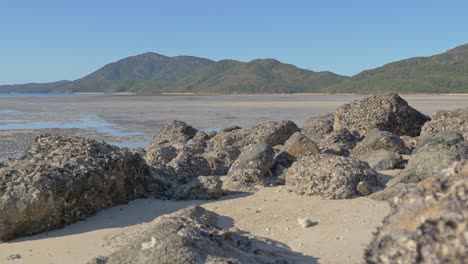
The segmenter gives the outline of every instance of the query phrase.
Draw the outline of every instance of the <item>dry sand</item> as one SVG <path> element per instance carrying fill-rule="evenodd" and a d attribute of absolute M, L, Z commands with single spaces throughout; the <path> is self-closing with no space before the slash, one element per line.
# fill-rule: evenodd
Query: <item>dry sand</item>
<path fill-rule="evenodd" d="M 386 203 L 374 201 L 367 198 L 359 198 L 347 200 L 322 200 L 318 197 L 302 197 L 289 192 L 284 186 L 263 188 L 254 194 L 229 195 L 218 201 L 197 201 L 179 202 L 148 199 L 137 200 L 127 205 L 120 205 L 101 212 L 85 221 L 68 226 L 60 230 L 53 231 L 0 244 L 0 262 L 41 264 L 60 263 L 85 263 L 94 257 L 109 254 L 112 249 L 108 245 L 109 238 L 138 227 L 158 216 L 176 211 L 191 204 L 198 204 L 223 216 L 220 226 L 227 228 L 233 226 L 256 235 L 270 238 L 287 244 L 292 250 L 303 254 L 303 263 L 360 263 L 365 245 L 370 241 L 372 232 L 380 225 L 382 219 L 389 211 L 389 207 Z M 307 217 L 315 223 L 312 227 L 304 228 L 298 224 L 297 217 Z M 11 254 L 19 254 L 21 259 L 7 261 Z"/>

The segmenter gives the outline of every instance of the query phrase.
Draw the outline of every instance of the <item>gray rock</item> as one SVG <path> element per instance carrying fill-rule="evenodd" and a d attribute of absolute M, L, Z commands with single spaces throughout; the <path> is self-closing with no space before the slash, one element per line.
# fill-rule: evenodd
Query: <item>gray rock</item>
<path fill-rule="evenodd" d="M 149 145 L 146 151 L 146 153 L 144 157 L 147 163 L 152 166 L 163 165 L 168 163 L 177 156 L 178 151 L 175 147 L 166 143 L 162 143 L 164 144 L 153 144 Z"/>
<path fill-rule="evenodd" d="M 282 151 L 283 151 L 296 158 L 303 156 L 305 153 L 309 152 L 313 154 L 318 154 L 319 150 L 316 144 L 310 139 L 301 133 L 299 132 L 295 132 L 284 144 Z"/>
<path fill-rule="evenodd" d="M 212 175 L 212 171 L 210 165 L 207 160 L 203 157 L 198 155 L 193 155 L 188 153 L 182 152 L 175 158 L 170 162 L 167 165 L 173 168 L 177 177 L 179 184 L 184 184 L 188 183 L 198 176 L 207 176 Z"/>
<path fill-rule="evenodd" d="M 333 130 L 334 114 L 329 114 L 325 115 L 311 118 L 309 120 L 305 121 L 303 126 L 301 130 L 301 132 L 313 140 L 317 142 L 321 140 L 325 135 L 331 133 Z"/>
<path fill-rule="evenodd" d="M 59 228 L 83 219 L 115 204 L 127 202 L 136 198 L 142 197 L 148 184 L 148 167 L 142 158 L 137 154 L 131 152 L 127 149 L 120 149 L 103 142 L 76 137 L 68 137 L 48 135 L 38 136 L 27 152 L 21 158 L 5 162 L 7 166 L 0 169 L 0 241 L 8 240 L 19 236 L 30 235 L 49 230 Z"/>
<path fill-rule="evenodd" d="M 273 160 L 274 152 L 271 146 L 264 144 L 254 144 L 245 148 L 231 167 L 228 173 L 228 179 L 226 183 L 226 190 L 242 191 L 250 189 L 256 185 L 266 185 L 270 167 Z"/>
<path fill-rule="evenodd" d="M 410 150 L 410 152 L 414 150 L 416 147 L 418 140 L 419 140 L 418 137 L 402 136 L 400 136 L 400 138 L 404 143 L 405 147 Z"/>
<path fill-rule="evenodd" d="M 339 156 L 330 154 L 321 154 L 312 156 L 304 156 L 294 163 L 288 170 L 286 174 L 286 185 L 291 186 L 295 193 L 302 195 L 319 195 L 325 198 L 332 199 L 345 199 L 350 198 L 358 194 L 356 189 L 359 182 L 365 181 L 372 186 L 378 186 L 379 184 L 377 176 L 377 172 L 370 168 L 367 163 L 348 157 Z"/>
<path fill-rule="evenodd" d="M 222 182 L 217 177 L 211 176 L 199 176 L 188 183 L 178 188 L 173 197 L 178 200 L 202 200 L 217 199 L 222 196 Z"/>
<path fill-rule="evenodd" d="M 360 136 L 352 133 L 347 129 L 339 129 L 328 134 L 319 142 L 319 146 L 323 153 L 333 154 L 338 155 L 345 156 L 349 156 L 350 150 L 354 148 L 357 143 L 361 140 Z"/>
<path fill-rule="evenodd" d="M 151 144 L 171 143 L 175 144 L 176 143 L 185 143 L 192 139 L 197 134 L 198 130 L 189 125 L 182 121 L 174 120 L 159 130 L 159 131 L 154 137 Z"/>
<path fill-rule="evenodd" d="M 370 264 L 409 263 L 468 263 L 468 235 L 467 231 L 468 221 L 468 171 L 460 174 L 436 176 L 429 178 L 418 184 L 417 188 L 407 194 L 400 205 L 394 209 L 392 213 L 384 219 L 383 226 L 379 228 L 372 241 L 365 250 L 365 261 Z"/>
<path fill-rule="evenodd" d="M 363 156 L 368 152 L 379 150 L 386 150 L 391 152 L 395 152 L 401 154 L 409 154 L 409 149 L 405 145 L 403 141 L 396 135 L 390 132 L 386 131 L 382 131 L 377 129 L 373 129 L 365 134 L 363 140 L 356 144 L 351 153 L 355 157 L 359 159 Z"/>
<path fill-rule="evenodd" d="M 204 153 L 207 147 L 207 142 L 210 138 L 205 132 L 201 131 L 197 131 L 197 132 L 194 137 L 187 142 L 182 148 L 182 152 L 185 152 L 193 155 L 200 154 Z"/>
<path fill-rule="evenodd" d="M 237 159 L 241 152 L 238 147 L 232 146 L 228 146 L 223 150 L 213 151 L 204 153 L 203 156 L 208 162 L 213 174 L 216 175 L 226 175 L 233 163 Z"/>
<path fill-rule="evenodd" d="M 403 183 L 399 183 L 391 187 L 388 187 L 384 189 L 374 193 L 369 196 L 369 198 L 376 200 L 384 201 L 388 201 L 392 202 L 393 199 L 396 198 L 402 197 L 409 191 L 415 188 L 417 184 L 413 183 L 409 183 L 407 184 Z"/>
<path fill-rule="evenodd" d="M 371 95 L 366 97 L 362 100 L 343 105 L 335 112 L 333 130 L 338 130 L 344 128 L 363 134 L 375 128 L 385 131 L 389 131 L 397 135 L 419 136 L 421 128 L 430 118 L 409 106 L 407 102 L 395 93 L 391 93 L 380 95 Z"/>
<path fill-rule="evenodd" d="M 431 121 L 426 123 L 423 127 L 421 133 L 422 136 L 430 134 L 433 134 L 445 131 L 452 131 L 457 132 L 463 135 L 466 140 L 468 137 L 468 107 L 462 108 L 451 111 L 441 111 L 437 112 L 431 117 Z"/>
<path fill-rule="evenodd" d="M 357 184 L 356 189 L 357 193 L 362 196 L 367 196 L 371 195 L 374 191 L 374 189 L 366 182 L 368 181 L 361 181 Z"/>
<path fill-rule="evenodd" d="M 458 148 L 459 144 L 464 144 L 464 139 L 463 135 L 453 131 L 441 131 L 443 132 L 432 134 L 428 134 L 421 136 L 416 145 L 413 151 L 413 153 L 419 152 L 418 151 L 418 150 L 427 145 L 437 145 L 441 144 L 445 145 L 449 147 L 453 147 Z"/>
<path fill-rule="evenodd" d="M 247 263 L 297 263 L 297 256 L 287 246 L 271 240 L 257 237 L 236 229 L 226 230 L 217 226 L 220 216 L 198 206 L 191 206 L 177 212 L 159 217 L 152 222 L 131 233 L 116 237 L 110 242 L 118 249 L 107 258 L 101 258 L 102 263 L 112 264 L 117 263 L 128 263 L 141 264 L 152 263 L 169 264 L 202 263 L 213 264 L 230 263 L 234 264 Z"/>
<path fill-rule="evenodd" d="M 232 127 L 228 127 L 220 130 L 220 133 L 227 132 L 233 132 L 231 131 L 242 129 L 242 127 L 238 126 L 230 126 Z"/>
<path fill-rule="evenodd" d="M 378 171 L 385 170 L 389 170 L 399 168 L 403 165 L 404 161 L 401 155 L 395 152 L 382 149 L 378 150 L 370 151 L 359 157 L 359 159 L 368 163 L 371 168 Z"/>

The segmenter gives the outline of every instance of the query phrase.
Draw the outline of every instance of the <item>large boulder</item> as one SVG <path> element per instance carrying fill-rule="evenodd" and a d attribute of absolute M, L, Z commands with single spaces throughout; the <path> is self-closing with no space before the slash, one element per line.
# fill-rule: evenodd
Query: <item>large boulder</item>
<path fill-rule="evenodd" d="M 175 120 L 162 127 L 159 131 L 154 137 L 151 144 L 172 143 L 186 143 L 196 135 L 198 130 L 189 125 L 182 121 Z"/>
<path fill-rule="evenodd" d="M 328 134 L 319 142 L 319 146 L 323 153 L 333 154 L 338 155 L 345 156 L 349 156 L 350 152 L 356 145 L 361 139 L 359 135 L 355 133 L 351 133 L 348 129 L 340 129 L 332 132 Z"/>
<path fill-rule="evenodd" d="M 191 206 L 177 212 L 159 217 L 133 232 L 116 237 L 109 243 L 117 249 L 109 257 L 101 257 L 93 263 L 111 264 L 124 263 L 142 264 L 151 263 L 169 264 L 202 263 L 213 264 L 230 263 L 234 264 L 247 263 L 297 263 L 297 257 L 284 245 L 274 241 L 257 237 L 233 228 L 229 230 L 220 228 L 217 224 L 220 216 L 199 206 Z"/>
<path fill-rule="evenodd" d="M 238 147 L 234 146 L 226 146 L 226 149 L 221 150 L 206 152 L 202 156 L 207 160 L 212 171 L 213 175 L 226 175 L 229 169 L 236 159 L 237 159 L 241 152 Z"/>
<path fill-rule="evenodd" d="M 414 190 L 407 194 L 401 203 L 384 221 L 383 226 L 379 228 L 372 241 L 365 251 L 365 257 L 366 263 L 374 264 L 407 263 L 468 263 L 468 176 L 468 170 L 459 174 L 434 176 L 420 182 Z"/>
<path fill-rule="evenodd" d="M 371 95 L 366 97 L 362 100 L 343 105 L 336 112 L 334 118 L 334 130 L 338 130 L 344 128 L 363 134 L 375 128 L 382 130 L 391 132 L 398 135 L 418 136 L 421 131 L 421 127 L 431 119 L 410 106 L 407 102 L 395 93 L 391 93 L 380 95 Z"/>
<path fill-rule="evenodd" d="M 295 132 L 284 144 L 282 151 L 283 151 L 296 158 L 303 156 L 305 153 L 309 152 L 314 154 L 318 154 L 319 153 L 319 149 L 315 143 L 309 138 L 307 137 L 303 134 L 299 132 Z"/>
<path fill-rule="evenodd" d="M 317 142 L 321 140 L 325 135 L 331 133 L 333 130 L 334 115 L 332 114 L 328 114 L 326 115 L 310 118 L 309 120 L 305 121 L 303 126 L 301 130 L 301 132 L 313 140 Z"/>
<path fill-rule="evenodd" d="M 454 131 L 463 134 L 464 138 L 468 138 L 468 107 L 462 108 L 451 111 L 441 111 L 437 112 L 431 116 L 431 121 L 427 122 L 422 128 L 421 135 L 424 135 L 438 133 L 444 131 Z"/>
<path fill-rule="evenodd" d="M 173 168 L 175 171 L 176 176 L 180 184 L 185 184 L 191 181 L 195 178 L 199 176 L 207 176 L 212 175 L 212 171 L 210 165 L 206 159 L 202 156 L 198 155 L 194 155 L 187 153 L 184 152 L 180 153 L 170 162 L 167 165 Z"/>
<path fill-rule="evenodd" d="M 167 144 L 152 144 L 146 149 L 144 157 L 148 164 L 152 166 L 154 166 L 163 165 L 168 163 L 176 157 L 178 152 L 176 148 L 174 146 Z"/>
<path fill-rule="evenodd" d="M 302 195 L 319 195 L 325 198 L 332 199 L 344 199 L 351 198 L 358 194 L 357 186 L 362 181 L 366 182 L 366 185 L 377 186 L 379 185 L 377 176 L 377 172 L 370 168 L 367 163 L 348 157 L 339 156 L 331 154 L 321 154 L 310 156 L 304 156 L 294 163 L 288 170 L 286 174 L 286 185 L 291 186 L 295 193 Z"/>
<path fill-rule="evenodd" d="M 399 137 L 391 132 L 378 130 L 379 129 L 373 129 L 365 134 L 363 140 L 356 144 L 351 153 L 355 158 L 360 158 L 370 152 L 378 150 L 385 150 L 401 154 L 409 154 L 409 149 L 405 145 L 403 140 Z"/>
<path fill-rule="evenodd" d="M 207 147 L 207 141 L 211 138 L 205 132 L 201 131 L 197 131 L 197 132 L 193 138 L 192 138 L 183 146 L 182 151 L 195 155 L 204 153 Z"/>
<path fill-rule="evenodd" d="M 120 149 L 102 142 L 76 137 L 68 137 L 48 135 L 40 135 L 34 142 L 25 154 L 20 158 L 6 162 L 6 166 L 0 169 L 0 241 L 8 240 L 19 236 L 30 235 L 56 228 L 81 220 L 103 209 L 118 203 L 124 203 L 142 196 L 145 192 L 148 184 L 148 167 L 142 158 L 127 149 Z"/>
<path fill-rule="evenodd" d="M 254 144 L 245 148 L 231 167 L 227 175 L 228 177 L 226 184 L 227 189 L 236 191 L 253 190 L 254 185 L 266 185 L 268 177 L 269 170 L 273 160 L 274 155 L 274 151 L 271 146 L 264 144 Z"/>
<path fill-rule="evenodd" d="M 441 144 L 449 147 L 453 147 L 457 148 L 461 145 L 466 144 L 466 142 L 464 142 L 465 138 L 460 134 L 456 132 L 452 131 L 443 131 L 438 133 L 432 134 L 422 135 L 416 144 L 413 150 L 413 154 L 414 153 L 418 152 L 421 148 L 429 144 L 430 145 L 441 145 Z"/>
<path fill-rule="evenodd" d="M 369 151 L 359 157 L 359 159 L 368 163 L 371 168 L 378 171 L 385 170 L 389 170 L 399 168 L 401 168 L 404 163 L 403 156 L 395 152 L 382 149 L 377 150 Z"/>
<path fill-rule="evenodd" d="M 181 186 L 175 191 L 174 198 L 178 200 L 203 200 L 216 199 L 222 196 L 222 181 L 217 178 L 218 177 L 212 176 L 199 176 L 190 182 L 186 184 Z"/>

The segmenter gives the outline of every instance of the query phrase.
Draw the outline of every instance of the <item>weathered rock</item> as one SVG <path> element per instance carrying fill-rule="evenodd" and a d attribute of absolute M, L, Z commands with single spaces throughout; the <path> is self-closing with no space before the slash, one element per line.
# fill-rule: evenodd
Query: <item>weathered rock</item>
<path fill-rule="evenodd" d="M 338 130 L 344 128 L 363 134 L 375 128 L 385 131 L 389 131 L 397 135 L 419 136 L 423 124 L 431 119 L 424 115 L 407 104 L 407 102 L 395 93 L 367 96 L 362 100 L 343 105 L 335 112 L 333 130 Z"/>
<path fill-rule="evenodd" d="M 468 257 L 468 172 L 447 176 L 433 176 L 419 183 L 417 187 L 406 196 L 400 206 L 395 209 L 389 216 L 385 218 L 383 226 L 379 228 L 372 241 L 366 250 L 365 255 L 366 263 L 460 263 L 468 263 Z"/>
<path fill-rule="evenodd" d="M 101 258 L 102 263 L 112 264 L 117 263 L 128 263 L 141 264 L 152 263 L 169 264 L 202 263 L 213 264 L 230 263 L 234 264 L 247 263 L 296 263 L 296 256 L 284 245 L 274 241 L 254 236 L 236 229 L 225 230 L 217 226 L 219 215 L 197 206 L 191 206 L 177 212 L 159 217 L 134 232 L 115 237 L 110 243 L 118 249 L 107 258 Z"/>
<path fill-rule="evenodd" d="M 340 156 L 329 154 L 321 154 L 312 156 L 304 156 L 294 163 L 288 170 L 286 174 L 286 185 L 293 187 L 294 192 L 301 195 L 320 195 L 323 197 L 331 199 L 345 199 L 353 197 L 357 194 L 356 188 L 359 182 L 365 181 L 372 186 L 379 186 L 377 172 L 372 169 L 365 163 L 353 158 Z"/>
<path fill-rule="evenodd" d="M 179 143 L 186 143 L 195 136 L 198 130 L 189 125 L 182 121 L 174 120 L 159 130 L 159 131 L 154 137 L 151 144 L 172 143 L 174 144 Z"/>
<path fill-rule="evenodd" d="M 372 152 L 378 150 L 386 150 L 391 152 L 395 152 L 401 154 L 409 154 L 409 149 L 405 145 L 403 141 L 396 135 L 390 132 L 386 131 L 382 131 L 377 129 L 373 129 L 364 135 L 364 139 L 356 144 L 352 151 L 353 156 L 359 159 L 363 156 L 368 152 Z"/>
<path fill-rule="evenodd" d="M 311 118 L 309 120 L 305 121 L 303 126 L 301 130 L 301 132 L 313 140 L 317 142 L 321 140 L 325 135 L 331 133 L 333 130 L 334 114 L 329 114 L 325 115 Z"/>
<path fill-rule="evenodd" d="M 220 130 L 220 133 L 227 132 L 233 132 L 231 131 L 242 129 L 242 127 L 238 126 L 230 126 L 232 127 L 228 127 Z"/>
<path fill-rule="evenodd" d="M 392 199 L 402 197 L 409 191 L 415 188 L 416 184 L 414 183 L 399 183 L 391 187 L 388 187 L 384 189 L 374 193 L 369 196 L 369 198 L 376 200 L 385 201 L 392 201 Z"/>
<path fill-rule="evenodd" d="M 400 138 L 404 143 L 405 147 L 411 151 L 413 151 L 416 147 L 418 141 L 418 137 L 402 136 L 400 136 Z"/>
<path fill-rule="evenodd" d="M 464 144 L 464 137 L 460 134 L 456 132 L 452 131 L 441 131 L 443 132 L 432 134 L 428 134 L 420 137 L 420 139 L 417 143 L 414 149 L 413 153 L 419 152 L 417 151 L 428 144 L 433 145 L 438 145 L 442 144 L 451 147 L 459 148 L 459 145 Z"/>
<path fill-rule="evenodd" d="M 359 159 L 368 163 L 371 168 L 378 171 L 383 170 L 389 170 L 401 167 L 404 161 L 401 155 L 395 152 L 382 149 L 378 150 L 370 151 L 359 157 Z"/>
<path fill-rule="evenodd" d="M 0 242 L 20 236 L 29 235 L 56 228 L 81 220 L 105 208 L 115 204 L 127 202 L 143 195 L 148 184 L 148 167 L 142 158 L 127 149 L 120 149 L 102 142 L 76 137 L 68 137 L 48 135 L 40 135 L 24 155 L 16 160 L 6 161 L 6 167 L 0 168 Z"/>
<path fill-rule="evenodd" d="M 216 199 L 222 196 L 222 182 L 217 178 L 213 176 L 199 176 L 190 182 L 178 188 L 173 197 L 178 200 L 203 200 Z"/>
<path fill-rule="evenodd" d="M 207 142 L 210 138 L 205 132 L 201 131 L 197 131 L 197 132 L 194 137 L 187 142 L 182 148 L 182 152 L 185 152 L 193 155 L 200 154 L 204 153 L 207 147 Z"/>
<path fill-rule="evenodd" d="M 371 195 L 374 191 L 374 189 L 366 182 L 368 181 L 361 181 L 357 184 L 356 189 L 357 193 L 362 196 L 367 196 Z"/>
<path fill-rule="evenodd" d="M 254 144 L 245 148 L 231 167 L 228 173 L 228 180 L 226 183 L 226 188 L 230 190 L 241 191 L 250 189 L 256 185 L 266 185 L 269 170 L 273 160 L 274 152 L 271 146 L 264 144 Z"/>
<path fill-rule="evenodd" d="M 147 148 L 146 153 L 144 157 L 147 163 L 152 166 L 163 165 L 168 163 L 177 156 L 177 149 L 173 146 L 166 143 L 167 144 L 152 144 Z"/>
<path fill-rule="evenodd" d="M 451 111 L 441 111 L 437 112 L 431 117 L 431 121 L 426 123 L 422 128 L 421 135 L 425 135 L 437 133 L 445 131 L 454 131 L 459 133 L 463 135 L 466 140 L 468 137 L 468 107 L 462 108 Z"/>
<path fill-rule="evenodd" d="M 238 147 L 232 146 L 228 146 L 223 150 L 209 152 L 203 153 L 203 157 L 207 160 L 214 175 L 226 175 L 229 169 L 236 159 L 237 159 L 241 152 Z"/>
<path fill-rule="evenodd" d="M 296 158 L 303 156 L 305 153 L 309 152 L 313 154 L 318 154 L 319 150 L 316 144 L 310 139 L 301 133 L 299 132 L 295 132 L 285 143 L 282 150 L 292 156 Z"/>
<path fill-rule="evenodd" d="M 361 140 L 360 136 L 352 133 L 346 129 L 341 129 L 332 132 L 328 134 L 319 142 L 319 146 L 323 153 L 335 154 L 336 155 L 347 156 L 350 154 L 350 150 L 354 148 L 357 143 Z"/>
<path fill-rule="evenodd" d="M 188 183 L 198 176 L 207 176 L 212 175 L 211 167 L 207 160 L 203 157 L 198 155 L 194 155 L 182 152 L 175 158 L 170 162 L 167 165 L 171 166 L 175 171 L 179 184 L 184 184 Z"/>

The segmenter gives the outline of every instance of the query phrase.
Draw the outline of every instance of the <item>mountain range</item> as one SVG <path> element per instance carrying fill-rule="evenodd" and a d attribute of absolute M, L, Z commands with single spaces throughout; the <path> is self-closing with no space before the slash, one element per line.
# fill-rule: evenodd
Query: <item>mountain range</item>
<path fill-rule="evenodd" d="M 73 81 L 61 81 L 49 83 L 34 83 L 14 85 L 0 85 L 0 92 L 76 93 L 81 92 L 132 92 L 144 94 L 180 92 L 203 93 L 286 93 L 319 92 L 332 93 L 343 92 L 348 93 L 397 92 L 444 93 L 468 93 L 468 43 L 437 55 L 426 57 L 417 57 L 390 63 L 374 69 L 364 71 L 351 77 L 344 76 L 329 72 L 316 72 L 304 69 L 272 59 L 258 59 L 247 62 L 232 60 L 213 61 L 208 59 L 190 56 L 180 56 L 170 57 L 150 52 L 125 58 L 107 65 L 88 75 Z"/>

